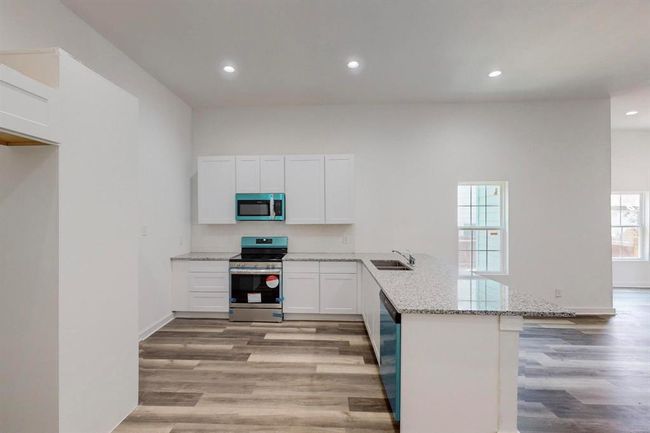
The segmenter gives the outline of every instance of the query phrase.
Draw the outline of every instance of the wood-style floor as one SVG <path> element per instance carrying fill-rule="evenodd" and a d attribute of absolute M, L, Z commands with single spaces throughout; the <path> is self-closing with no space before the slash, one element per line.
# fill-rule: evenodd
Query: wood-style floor
<path fill-rule="evenodd" d="M 528 320 L 521 337 L 519 391 L 519 413 L 518 426 L 522 433 L 650 433 L 650 290 L 631 290 L 615 289 L 614 294 L 614 304 L 617 309 L 617 316 L 609 320 L 599 319 L 587 319 L 544 321 Z"/>
<path fill-rule="evenodd" d="M 209 319 L 176 319 L 141 344 L 140 377 L 140 406 L 116 429 L 114 433 L 221 433 L 225 432 L 286 433 L 370 433 L 399 432 L 390 417 L 370 344 L 362 324 L 351 322 L 286 322 L 279 324 L 241 324 Z M 519 426 L 521 433 L 650 433 L 650 291 L 616 290 L 614 296 L 619 315 L 611 320 L 593 319 L 527 321 L 521 340 L 519 406 Z"/>

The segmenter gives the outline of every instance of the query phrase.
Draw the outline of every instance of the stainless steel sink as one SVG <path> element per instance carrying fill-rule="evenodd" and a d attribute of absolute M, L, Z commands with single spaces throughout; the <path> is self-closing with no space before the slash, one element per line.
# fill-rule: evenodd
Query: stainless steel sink
<path fill-rule="evenodd" d="M 371 263 L 379 270 L 403 271 L 410 271 L 413 269 L 408 266 L 400 261 L 396 260 L 371 260 Z"/>

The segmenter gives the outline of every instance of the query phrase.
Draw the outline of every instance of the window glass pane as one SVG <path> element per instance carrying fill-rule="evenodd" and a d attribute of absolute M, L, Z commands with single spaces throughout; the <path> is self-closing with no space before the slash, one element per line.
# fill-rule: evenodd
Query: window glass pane
<path fill-rule="evenodd" d="M 476 258 L 475 261 L 475 265 L 474 270 L 480 272 L 484 272 L 488 270 L 487 267 L 487 254 L 489 254 L 485 251 L 478 251 L 474 253 Z"/>
<path fill-rule="evenodd" d="M 501 212 L 500 207 L 486 207 L 486 225 L 494 227 L 501 225 Z"/>
<path fill-rule="evenodd" d="M 458 259 L 459 269 L 462 271 L 471 271 L 472 269 L 472 252 L 470 251 L 459 251 L 459 255 Z"/>
<path fill-rule="evenodd" d="M 500 230 L 491 230 L 487 232 L 487 249 L 494 251 L 501 251 L 501 234 Z"/>
<path fill-rule="evenodd" d="M 477 219 L 474 223 L 475 225 L 480 226 L 485 226 L 486 224 L 486 209 L 484 206 L 475 207 L 477 215 Z"/>
<path fill-rule="evenodd" d="M 638 194 L 628 195 L 621 195 L 621 225 L 639 225 L 640 219 L 640 197 Z"/>
<path fill-rule="evenodd" d="M 474 244 L 471 230 L 459 230 L 459 240 L 458 247 L 459 251 L 467 251 L 474 250 L 477 248 Z"/>
<path fill-rule="evenodd" d="M 485 203 L 485 186 L 483 185 L 472 185 L 471 188 L 471 204 L 475 206 L 482 205 L 486 204 Z"/>
<path fill-rule="evenodd" d="M 640 194 L 622 194 L 621 196 L 620 194 L 621 201 L 621 205 L 624 207 L 634 207 L 638 208 L 640 205 Z"/>
<path fill-rule="evenodd" d="M 612 257 L 621 257 L 621 251 L 622 245 L 621 236 L 622 232 L 621 228 L 617 227 L 611 227 L 612 247 Z"/>
<path fill-rule="evenodd" d="M 622 230 L 620 248 L 620 257 L 625 258 L 640 258 L 639 228 L 623 228 Z"/>
<path fill-rule="evenodd" d="M 467 206 L 459 206 L 458 209 L 458 225 L 460 226 L 464 226 L 471 225 L 471 208 Z"/>
<path fill-rule="evenodd" d="M 497 272 L 501 270 L 501 253 L 499 252 L 487 252 L 487 270 L 490 272 Z"/>
<path fill-rule="evenodd" d="M 487 250 L 487 231 L 483 230 L 477 230 L 473 232 L 476 239 L 476 249 L 484 251 Z"/>
<path fill-rule="evenodd" d="M 616 226 L 620 225 L 621 221 L 621 213 L 618 207 L 612 207 L 611 212 L 611 224 L 612 226 Z"/>
<path fill-rule="evenodd" d="M 486 204 L 490 206 L 501 206 L 501 195 L 500 186 L 496 185 L 490 185 L 486 187 Z"/>
<path fill-rule="evenodd" d="M 470 199 L 470 195 L 471 187 L 468 185 L 459 185 L 458 188 L 458 204 L 459 206 L 466 205 L 468 205 L 467 206 L 471 204 Z"/>

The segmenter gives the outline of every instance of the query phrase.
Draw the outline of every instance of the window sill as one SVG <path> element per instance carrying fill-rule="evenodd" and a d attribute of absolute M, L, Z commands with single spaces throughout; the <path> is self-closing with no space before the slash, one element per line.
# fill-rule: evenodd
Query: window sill
<path fill-rule="evenodd" d="M 624 258 L 612 258 L 612 262 L 625 263 L 632 262 L 630 263 L 639 262 L 649 262 L 650 260 L 647 258 L 632 258 L 628 259 Z"/>

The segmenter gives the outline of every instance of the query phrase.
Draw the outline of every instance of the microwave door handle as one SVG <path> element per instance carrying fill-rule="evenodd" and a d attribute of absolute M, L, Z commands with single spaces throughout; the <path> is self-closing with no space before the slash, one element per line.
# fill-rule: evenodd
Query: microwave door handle
<path fill-rule="evenodd" d="M 274 219 L 276 215 L 275 214 L 274 200 L 274 196 L 272 195 L 271 194 L 270 203 L 270 216 L 273 220 Z"/>

